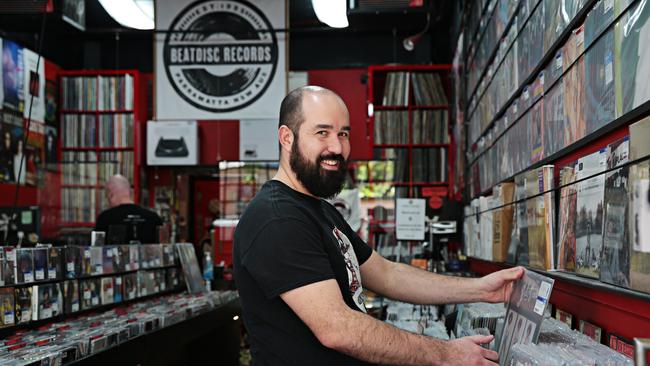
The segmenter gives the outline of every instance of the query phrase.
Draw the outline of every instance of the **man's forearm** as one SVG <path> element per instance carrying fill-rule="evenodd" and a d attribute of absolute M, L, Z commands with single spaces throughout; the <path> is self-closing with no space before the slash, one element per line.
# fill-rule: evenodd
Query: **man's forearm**
<path fill-rule="evenodd" d="M 479 286 L 479 279 L 448 276 L 435 274 L 415 267 L 400 263 L 386 262 L 388 276 L 382 276 L 388 281 L 364 282 L 364 286 L 385 296 L 405 302 L 423 304 L 441 304 L 485 301 L 484 295 Z"/>
<path fill-rule="evenodd" d="M 419 335 L 401 330 L 362 313 L 350 310 L 347 314 L 336 317 L 338 323 L 336 334 L 331 343 L 325 345 L 340 352 L 368 362 L 395 365 L 444 365 L 449 356 L 446 342 L 429 337 Z"/>

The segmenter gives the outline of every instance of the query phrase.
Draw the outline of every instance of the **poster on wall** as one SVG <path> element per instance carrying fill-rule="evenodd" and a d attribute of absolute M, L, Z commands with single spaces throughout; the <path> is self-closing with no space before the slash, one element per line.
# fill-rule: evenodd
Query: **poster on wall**
<path fill-rule="evenodd" d="M 196 165 L 198 162 L 198 126 L 196 121 L 187 121 L 161 122 L 149 121 L 147 124 L 147 164 L 151 166 L 160 165 L 182 166 L 189 165 Z"/>
<path fill-rule="evenodd" d="M 42 57 L 39 62 L 39 55 L 29 49 L 25 48 L 23 50 L 24 71 L 23 73 L 24 97 L 25 101 L 23 113 L 24 118 L 28 118 L 31 112 L 31 119 L 35 121 L 44 122 L 45 118 L 45 61 Z"/>
<path fill-rule="evenodd" d="M 277 139 L 269 137 L 277 135 L 278 125 L 277 120 L 240 120 L 240 160 L 245 161 L 275 161 L 279 159 L 279 151 Z"/>
<path fill-rule="evenodd" d="M 207 0 L 159 0 L 155 2 L 156 28 L 155 51 L 156 68 L 155 113 L 156 120 L 201 119 L 268 119 L 277 118 L 281 101 L 286 93 L 286 33 L 273 31 L 286 28 L 285 10 L 286 2 L 282 0 L 253 0 L 249 1 Z"/>

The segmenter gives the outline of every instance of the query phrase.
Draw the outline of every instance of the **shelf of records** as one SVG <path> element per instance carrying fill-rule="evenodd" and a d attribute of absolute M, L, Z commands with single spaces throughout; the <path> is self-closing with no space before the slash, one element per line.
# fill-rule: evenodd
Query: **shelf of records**
<path fill-rule="evenodd" d="M 426 148 L 413 146 L 412 148 L 381 148 L 382 159 L 391 160 L 394 162 L 393 175 L 393 183 L 397 185 L 401 183 L 407 185 L 415 183 L 430 184 L 442 183 L 447 181 L 448 175 L 447 148 L 441 147 L 437 147 Z"/>
<path fill-rule="evenodd" d="M 127 73 L 120 75 L 109 75 L 83 76 L 75 77 L 65 76 L 61 78 L 61 90 L 62 108 L 64 111 L 110 111 L 114 110 L 125 111 L 132 110 L 134 105 L 134 77 Z"/>
<path fill-rule="evenodd" d="M 448 104 L 448 102 L 441 77 L 438 73 L 433 72 L 411 71 L 389 71 L 385 73 L 385 82 L 381 99 L 381 106 L 374 106 L 377 107 L 386 106 L 390 107 L 401 106 L 405 107 L 413 104 L 416 106 L 443 106 Z M 374 73 L 384 73 L 375 69 Z M 413 94 L 413 100 L 411 101 L 411 91 Z"/>
<path fill-rule="evenodd" d="M 236 291 L 216 291 L 198 295 L 192 295 L 185 293 L 169 295 L 134 303 L 99 313 L 47 324 L 35 330 L 16 333 L 0 341 L 0 365 L 65 365 L 94 355 L 100 352 L 116 347 L 137 337 L 152 333 L 218 309 L 237 298 Z"/>
<path fill-rule="evenodd" d="M 101 185 L 110 177 L 116 174 L 123 174 L 129 181 L 133 181 L 134 167 L 134 151 L 63 151 L 61 163 L 62 177 L 62 183 L 65 185 L 90 185 L 94 186 L 98 184 Z"/>
<path fill-rule="evenodd" d="M 543 270 L 560 270 L 641 292 L 650 293 L 650 235 L 646 223 L 650 222 L 650 145 L 647 140 L 650 135 L 650 119 L 644 123 L 630 126 L 630 135 L 612 143 L 605 148 L 560 167 L 548 165 L 517 175 L 514 182 L 505 182 L 494 187 L 492 195 L 474 199 L 465 209 L 464 232 L 467 252 L 469 256 L 492 261 L 524 265 Z M 553 186 L 554 169 L 559 169 L 559 186 Z"/>
<path fill-rule="evenodd" d="M 406 145 L 410 144 L 417 145 L 449 144 L 448 110 L 422 110 L 400 111 L 374 111 L 374 129 L 373 133 L 374 137 L 373 145 Z M 411 133 L 408 132 L 411 127 Z"/>
<path fill-rule="evenodd" d="M 526 271 L 524 277 L 515 283 L 510 300 L 505 308 L 502 303 L 477 303 L 437 306 L 414 305 L 390 300 L 374 301 L 371 308 L 386 305 L 386 322 L 404 330 L 444 340 L 477 335 L 494 335 L 493 341 L 483 347 L 500 352 L 500 365 L 611 365 L 630 366 L 634 365 L 629 352 L 623 354 L 600 343 L 601 329 L 590 323 L 580 320 L 580 331 L 574 330 L 565 323 L 567 314 L 556 308 L 556 319 L 550 316 L 552 312 L 549 300 L 555 280 L 534 272 Z"/>
<path fill-rule="evenodd" d="M 456 312 L 456 320 L 451 338 L 467 336 L 491 334 L 495 336 L 488 348 L 499 352 L 501 365 L 515 366 L 520 365 L 540 366 L 557 365 L 611 365 L 630 366 L 634 365 L 632 358 L 633 346 L 627 344 L 613 333 L 609 348 L 601 343 L 601 329 L 586 321 L 579 321 L 579 331 L 564 323 L 566 314 L 557 308 L 555 318 L 551 317 L 551 310 L 549 305 L 541 315 L 535 311 L 537 303 L 528 304 L 528 309 L 515 311 L 515 306 L 507 309 L 501 304 L 473 303 L 469 304 L 454 305 L 456 309 L 443 311 L 451 313 Z"/>
<path fill-rule="evenodd" d="M 62 148 L 132 148 L 134 136 L 134 118 L 133 114 L 102 114 L 97 116 L 90 114 L 68 114 L 66 113 L 62 115 Z"/>
<path fill-rule="evenodd" d="M 590 32 L 599 30 L 594 25 L 608 22 L 617 10 L 630 3 L 619 0 L 601 2 L 591 1 L 569 1 L 565 0 L 549 1 L 530 0 L 516 1 L 504 1 L 492 0 L 488 5 L 483 22 L 484 31 L 479 33 L 480 39 L 467 41 L 466 56 L 468 87 L 469 115 L 475 114 L 477 107 L 497 111 L 505 102 L 511 98 L 549 52 L 555 52 L 557 42 L 561 42 L 576 24 L 583 21 L 588 10 L 593 9 L 586 25 Z M 592 40 L 595 33 L 588 33 L 587 41 Z"/>
<path fill-rule="evenodd" d="M 638 57 L 634 52 L 643 45 L 638 36 L 621 30 L 626 26 L 642 27 L 645 19 L 629 18 L 644 11 L 645 3 L 631 0 L 602 0 L 579 2 L 558 1 L 552 2 L 522 1 L 519 10 L 530 17 L 521 30 L 517 27 L 511 27 L 503 40 L 493 64 L 489 67 L 477 91 L 470 99 L 467 112 L 469 124 L 469 144 L 475 143 L 497 117 L 508 118 L 507 126 L 514 121 L 505 110 L 518 109 L 520 114 L 531 102 L 531 94 L 548 91 L 561 75 L 571 89 L 579 90 L 588 81 L 593 81 L 591 87 L 600 86 L 594 93 L 595 98 L 605 96 L 602 92 L 618 75 L 617 64 L 627 62 L 636 69 Z M 613 28 L 617 28 L 617 44 L 626 44 L 623 48 L 615 50 L 607 45 L 603 39 L 603 32 L 614 34 Z M 580 114 L 571 110 L 576 110 L 576 105 L 582 105 L 577 109 L 586 108 L 588 100 L 577 100 L 567 100 L 567 113 Z M 544 75 L 541 85 L 535 81 Z M 574 98 L 580 98 L 584 96 L 570 94 Z M 592 48 L 599 48 L 595 51 L 588 51 Z M 631 56 L 627 61 L 625 55 Z"/>
<path fill-rule="evenodd" d="M 0 303 L 3 307 L 0 317 L 0 328 L 41 320 L 129 300 L 179 288 L 183 282 L 183 277 L 179 267 L 179 258 L 172 244 L 147 244 L 145 245 L 101 246 L 93 247 L 76 246 L 54 247 L 39 246 L 31 248 L 0 247 Z"/>

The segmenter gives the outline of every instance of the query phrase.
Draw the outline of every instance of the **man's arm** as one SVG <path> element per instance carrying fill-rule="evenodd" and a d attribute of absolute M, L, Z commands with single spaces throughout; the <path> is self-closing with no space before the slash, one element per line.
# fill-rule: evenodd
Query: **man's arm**
<path fill-rule="evenodd" d="M 283 300 L 310 329 L 324 346 L 367 362 L 397 365 L 496 365 L 497 353 L 480 347 L 479 344 L 491 342 L 493 336 L 475 336 L 449 341 L 443 341 L 401 330 L 348 307 L 343 300 L 340 290 L 335 280 L 331 279 L 310 284 L 281 294 Z"/>
<path fill-rule="evenodd" d="M 486 301 L 491 302 L 503 302 L 508 300 L 512 282 L 524 275 L 521 266 L 496 272 L 481 278 L 465 278 L 441 275 L 422 270 L 409 265 L 389 261 L 373 251 L 371 257 L 361 266 L 362 280 L 363 287 L 390 298 L 410 303 L 425 304 L 441 304 Z"/>

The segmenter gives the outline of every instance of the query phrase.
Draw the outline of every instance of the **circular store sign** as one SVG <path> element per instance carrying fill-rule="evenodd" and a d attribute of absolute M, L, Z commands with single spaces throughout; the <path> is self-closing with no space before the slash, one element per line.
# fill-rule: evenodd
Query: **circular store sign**
<path fill-rule="evenodd" d="M 191 4 L 181 11 L 172 22 L 164 43 L 163 58 L 167 76 L 172 86 L 181 97 L 196 108 L 213 112 L 229 112 L 241 109 L 249 105 L 261 97 L 273 79 L 278 61 L 278 45 L 272 26 L 267 18 L 257 7 L 246 1 L 209 1 L 201 0 Z"/>

